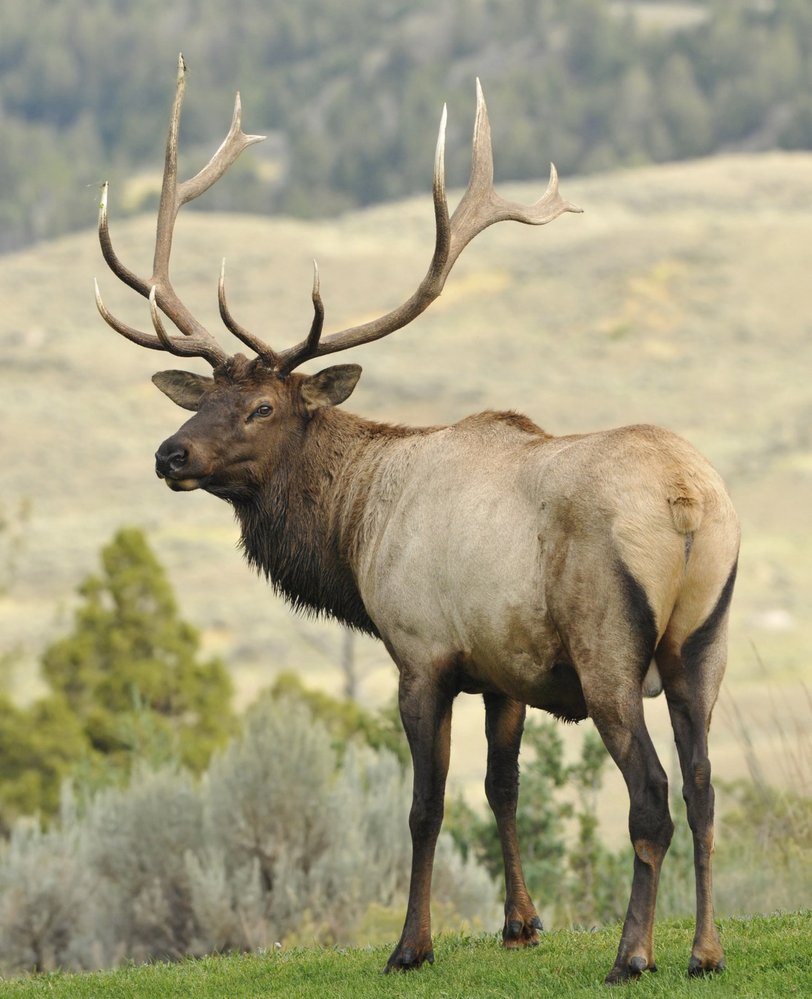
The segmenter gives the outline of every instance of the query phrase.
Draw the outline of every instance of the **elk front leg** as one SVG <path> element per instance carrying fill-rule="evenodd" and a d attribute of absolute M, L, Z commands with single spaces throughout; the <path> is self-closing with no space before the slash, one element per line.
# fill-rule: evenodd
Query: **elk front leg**
<path fill-rule="evenodd" d="M 450 756 L 450 728 L 454 693 L 444 682 L 440 672 L 433 664 L 421 674 L 416 670 L 402 671 L 399 690 L 399 706 L 413 761 L 413 798 L 409 821 L 412 843 L 412 868 L 407 913 L 401 937 L 386 966 L 385 971 L 416 969 L 426 961 L 433 963 L 430 909 L 430 896 L 435 847 L 443 819 L 445 786 Z"/>
<path fill-rule="evenodd" d="M 505 947 L 512 948 L 537 945 L 541 921 L 527 891 L 521 863 L 516 824 L 519 773 L 518 758 L 526 712 L 526 705 L 499 694 L 484 694 L 486 716 L 485 726 L 488 745 L 488 756 L 485 788 L 487 799 L 495 817 L 503 856 L 506 888 L 503 942 Z"/>

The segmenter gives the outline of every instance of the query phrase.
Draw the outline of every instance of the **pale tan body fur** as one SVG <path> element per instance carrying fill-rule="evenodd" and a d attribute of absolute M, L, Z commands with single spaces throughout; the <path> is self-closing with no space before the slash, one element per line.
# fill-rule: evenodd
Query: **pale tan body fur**
<path fill-rule="evenodd" d="M 366 510 L 352 548 L 354 572 L 365 606 L 398 662 L 444 662 L 458 655 L 472 684 L 500 691 L 527 704 L 543 708 L 552 664 L 571 657 L 570 649 L 598 638 L 582 632 L 592 621 L 611 562 L 618 557 L 647 594 L 656 621 L 658 637 L 677 647 L 710 615 L 739 550 L 737 520 L 721 479 L 709 463 L 684 440 L 660 428 L 641 426 L 565 438 L 532 435 L 493 414 L 483 414 L 423 435 L 389 442 L 371 476 Z M 640 676 L 628 677 L 628 663 L 607 658 L 595 682 L 640 684 Z M 612 640 L 604 628 L 599 638 L 603 647 Z M 719 676 L 704 679 L 718 689 Z"/>

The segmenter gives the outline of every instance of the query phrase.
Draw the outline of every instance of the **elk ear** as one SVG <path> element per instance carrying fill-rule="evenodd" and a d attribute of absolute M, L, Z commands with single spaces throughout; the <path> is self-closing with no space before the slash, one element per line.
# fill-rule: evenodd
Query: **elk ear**
<path fill-rule="evenodd" d="M 333 366 L 305 379 L 301 387 L 301 393 L 307 409 L 312 413 L 319 409 L 338 405 L 347 399 L 352 392 L 360 376 L 362 370 L 359 365 L 351 364 Z"/>
<path fill-rule="evenodd" d="M 181 407 L 188 410 L 197 411 L 202 397 L 214 383 L 213 378 L 202 376 L 185 371 L 169 370 L 156 373 L 152 377 L 153 383 L 174 402 Z"/>

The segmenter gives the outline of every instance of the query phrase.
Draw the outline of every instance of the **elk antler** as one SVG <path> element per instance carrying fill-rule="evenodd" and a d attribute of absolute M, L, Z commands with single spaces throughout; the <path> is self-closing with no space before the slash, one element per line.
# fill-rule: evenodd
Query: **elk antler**
<path fill-rule="evenodd" d="M 330 334 L 322 340 L 312 329 L 306 340 L 275 355 L 277 371 L 284 375 L 308 359 L 374 341 L 405 326 L 424 311 L 441 293 L 450 270 L 464 248 L 482 230 L 499 221 L 513 220 L 534 225 L 546 224 L 566 212 L 582 212 L 580 208 L 562 199 L 558 191 L 557 171 L 552 163 L 547 189 L 538 201 L 528 206 L 502 198 L 493 188 L 493 163 L 490 125 L 481 84 L 477 78 L 477 107 L 474 131 L 471 175 L 468 186 L 457 208 L 450 219 L 445 189 L 444 160 L 447 108 L 443 108 L 436 150 L 433 187 L 436 234 L 435 250 L 426 275 L 414 294 L 397 308 L 374 320 Z M 312 294 L 318 310 L 321 306 L 317 279 Z"/>
<path fill-rule="evenodd" d="M 126 284 L 145 297 L 149 299 L 155 334 L 146 333 L 127 325 L 112 315 L 103 303 L 97 281 L 95 287 L 97 307 L 102 317 L 112 328 L 135 343 L 152 349 L 167 350 L 178 355 L 203 357 L 215 368 L 229 358 L 213 337 L 192 315 L 176 294 L 169 277 L 169 264 L 175 220 L 181 206 L 202 194 L 222 176 L 245 148 L 265 138 L 257 135 L 246 135 L 241 128 L 241 101 L 237 93 L 230 129 L 226 137 L 207 165 L 193 177 L 179 184 L 177 178 L 177 151 L 180 119 L 185 87 L 186 66 L 182 54 L 178 58 L 177 82 L 166 149 L 165 163 L 158 215 L 152 277 L 147 280 L 138 277 L 121 262 L 114 251 L 109 233 L 107 208 L 108 184 L 103 185 L 99 214 L 98 231 L 103 256 L 112 271 Z M 169 336 L 161 320 L 159 310 L 167 316 L 182 333 L 183 337 Z"/>
<path fill-rule="evenodd" d="M 498 221 L 513 220 L 535 225 L 546 224 L 566 212 L 582 211 L 560 197 L 556 170 L 552 164 L 547 190 L 537 202 L 528 206 L 504 199 L 494 191 L 491 133 L 482 87 L 477 79 L 477 107 L 473 143 L 472 169 L 468 186 L 455 212 L 450 218 L 445 190 L 444 159 L 447 110 L 443 109 L 436 150 L 433 189 L 436 235 L 434 254 L 425 277 L 412 296 L 396 308 L 375 320 L 322 337 L 324 309 L 320 293 L 318 269 L 314 272 L 312 295 L 315 316 L 308 336 L 298 344 L 279 353 L 243 327 L 231 315 L 225 297 L 224 263 L 221 271 L 218 292 L 220 314 L 227 328 L 282 377 L 309 359 L 377 340 L 409 324 L 440 295 L 450 270 L 466 245 L 482 230 Z M 238 93 L 229 134 L 207 165 L 193 178 L 177 185 L 177 147 L 180 116 L 185 86 L 185 64 L 181 54 L 168 140 L 157 227 L 153 274 L 149 280 L 140 279 L 120 262 L 112 247 L 108 229 L 106 183 L 103 189 L 99 218 L 99 236 L 104 259 L 120 279 L 149 300 L 155 334 L 144 333 L 118 320 L 106 309 L 96 283 L 96 301 L 100 314 L 111 327 L 137 344 L 182 355 L 204 357 L 215 368 L 229 360 L 224 351 L 182 303 L 170 283 L 168 270 L 174 224 L 181 206 L 212 187 L 245 148 L 265 137 L 242 133 L 240 97 Z M 168 335 L 159 313 L 164 312 L 184 335 L 180 337 Z"/>

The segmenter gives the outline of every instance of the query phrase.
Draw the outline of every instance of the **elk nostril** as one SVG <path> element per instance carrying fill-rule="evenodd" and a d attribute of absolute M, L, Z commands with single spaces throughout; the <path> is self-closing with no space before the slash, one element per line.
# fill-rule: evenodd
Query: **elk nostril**
<path fill-rule="evenodd" d="M 187 449 L 180 446 L 174 445 L 170 447 L 162 446 L 156 453 L 155 458 L 157 471 L 165 473 L 170 472 L 175 473 L 184 468 L 188 461 L 189 453 Z"/>
<path fill-rule="evenodd" d="M 183 468 L 187 462 L 188 456 L 188 451 L 185 449 L 178 449 L 170 454 L 167 459 L 167 464 L 172 471 L 177 471 Z"/>

